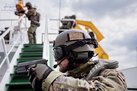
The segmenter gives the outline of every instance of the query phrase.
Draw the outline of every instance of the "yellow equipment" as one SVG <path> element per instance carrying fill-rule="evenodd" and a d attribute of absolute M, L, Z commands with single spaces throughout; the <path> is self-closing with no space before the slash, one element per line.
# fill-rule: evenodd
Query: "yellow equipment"
<path fill-rule="evenodd" d="M 80 25 L 85 26 L 85 30 L 86 28 L 87 32 L 90 32 L 90 28 L 95 35 L 98 42 L 99 43 L 104 37 L 96 27 L 96 26 L 90 21 L 76 20 L 76 24 L 75 29 L 81 29 Z M 98 48 L 95 49 L 97 50 L 95 50 L 98 55 L 98 58 L 103 59 L 109 59 L 109 57 L 100 45 L 101 44 L 98 44 Z"/>
<path fill-rule="evenodd" d="M 24 11 L 25 13 L 23 2 L 22 0 L 18 0 L 18 3 L 16 5 L 16 10 L 15 14 L 19 16 L 23 15 Z"/>

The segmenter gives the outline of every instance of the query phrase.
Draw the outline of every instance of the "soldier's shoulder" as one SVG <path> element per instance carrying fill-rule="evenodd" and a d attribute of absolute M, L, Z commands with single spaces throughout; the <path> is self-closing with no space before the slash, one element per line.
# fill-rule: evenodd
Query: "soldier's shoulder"
<path fill-rule="evenodd" d="M 100 73 L 102 74 L 101 75 L 105 77 L 111 76 L 121 79 L 119 80 L 124 80 L 125 78 L 125 77 L 122 72 L 116 69 L 106 69 Z"/>

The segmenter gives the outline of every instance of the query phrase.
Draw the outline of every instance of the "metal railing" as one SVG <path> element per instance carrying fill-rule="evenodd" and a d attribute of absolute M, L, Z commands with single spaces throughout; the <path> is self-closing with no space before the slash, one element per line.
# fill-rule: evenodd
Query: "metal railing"
<path fill-rule="evenodd" d="M 56 37 L 58 34 L 58 20 L 60 19 L 48 19 L 47 15 L 46 17 L 45 15 L 45 30 L 43 34 L 43 38 L 42 39 L 44 48 L 43 46 L 43 58 L 48 60 L 48 64 L 52 69 L 55 61 L 54 60 L 54 55 L 52 50 L 54 50 L 52 48 L 53 42 Z M 52 33 L 51 31 L 53 31 L 54 30 L 56 31 Z M 52 30 L 50 26 L 50 24 L 52 26 Z M 55 25 L 57 26 L 54 26 Z"/>
<path fill-rule="evenodd" d="M 24 28 L 22 29 L 27 29 L 26 20 L 24 17 L 24 16 L 21 17 L 15 22 L 16 23 L 12 25 L 5 31 L 4 32 L 0 37 L 0 45 L 1 43 L 0 48 L 1 46 L 0 51 L 2 54 L 3 52 L 3 57 L 0 58 L 0 85 L 4 84 L 2 82 L 3 79 L 4 81 L 4 77 L 6 74 L 7 69 L 10 69 L 10 67 L 13 67 L 12 60 L 18 49 L 21 44 L 22 46 L 25 41 L 23 39 L 24 36 L 23 36 L 22 32 L 20 32 L 23 26 Z M 9 41 L 8 45 L 6 42 L 5 44 L 5 37 L 8 33 L 9 35 Z M 15 31 L 15 26 L 18 27 Z M 10 57 L 11 55 L 12 53 L 12 57 Z M 10 21 L 9 19 L 8 21 Z M 15 33 L 16 31 L 16 35 Z M 1 54 L 0 56 L 2 56 Z"/>

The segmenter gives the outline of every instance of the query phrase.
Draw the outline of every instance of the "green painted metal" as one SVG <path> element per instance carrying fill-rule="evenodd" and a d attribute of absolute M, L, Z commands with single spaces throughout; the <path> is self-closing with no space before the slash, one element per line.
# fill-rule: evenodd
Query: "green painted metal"
<path fill-rule="evenodd" d="M 53 68 L 55 60 L 54 62 L 54 58 L 53 47 L 51 44 L 49 47 L 50 56 L 49 54 L 49 65 L 52 69 Z"/>
<path fill-rule="evenodd" d="M 34 47 L 30 48 L 32 47 L 29 48 L 30 47 L 24 48 L 21 50 L 24 52 L 36 52 L 34 51 L 39 52 L 43 51 L 43 48 L 40 47 L 40 48 L 35 47 L 37 48 Z"/>
<path fill-rule="evenodd" d="M 24 53 L 20 53 L 20 57 L 41 57 L 42 53 L 43 52 L 22 52 Z"/>
<path fill-rule="evenodd" d="M 29 57 L 25 58 L 21 58 L 17 59 L 17 61 L 18 63 L 23 62 L 25 62 L 35 60 L 42 59 L 42 57 Z"/>
<path fill-rule="evenodd" d="M 24 44 L 24 48 L 22 48 L 22 53 L 20 53 L 20 58 L 17 59 L 17 63 L 19 63 L 23 62 L 36 60 L 38 59 L 42 59 L 43 45 L 41 44 Z M 6 84 L 7 90 L 8 91 L 33 91 L 33 90 L 28 79 L 27 74 L 19 75 L 18 75 L 14 73 L 9 76 L 11 76 L 11 80 L 10 83 Z M 17 66 L 13 67 L 16 68 L 16 67 Z"/>

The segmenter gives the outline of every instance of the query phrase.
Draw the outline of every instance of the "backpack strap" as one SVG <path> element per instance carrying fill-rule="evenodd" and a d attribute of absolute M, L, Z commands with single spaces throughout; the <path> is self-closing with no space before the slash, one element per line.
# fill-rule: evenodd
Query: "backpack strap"
<path fill-rule="evenodd" d="M 94 66 L 90 71 L 87 77 L 86 76 L 86 80 L 89 80 L 96 76 L 97 76 L 103 71 L 106 69 L 114 69 L 118 68 L 118 61 L 111 61 L 99 60 L 95 60 L 96 64 L 95 66 L 94 64 Z"/>

